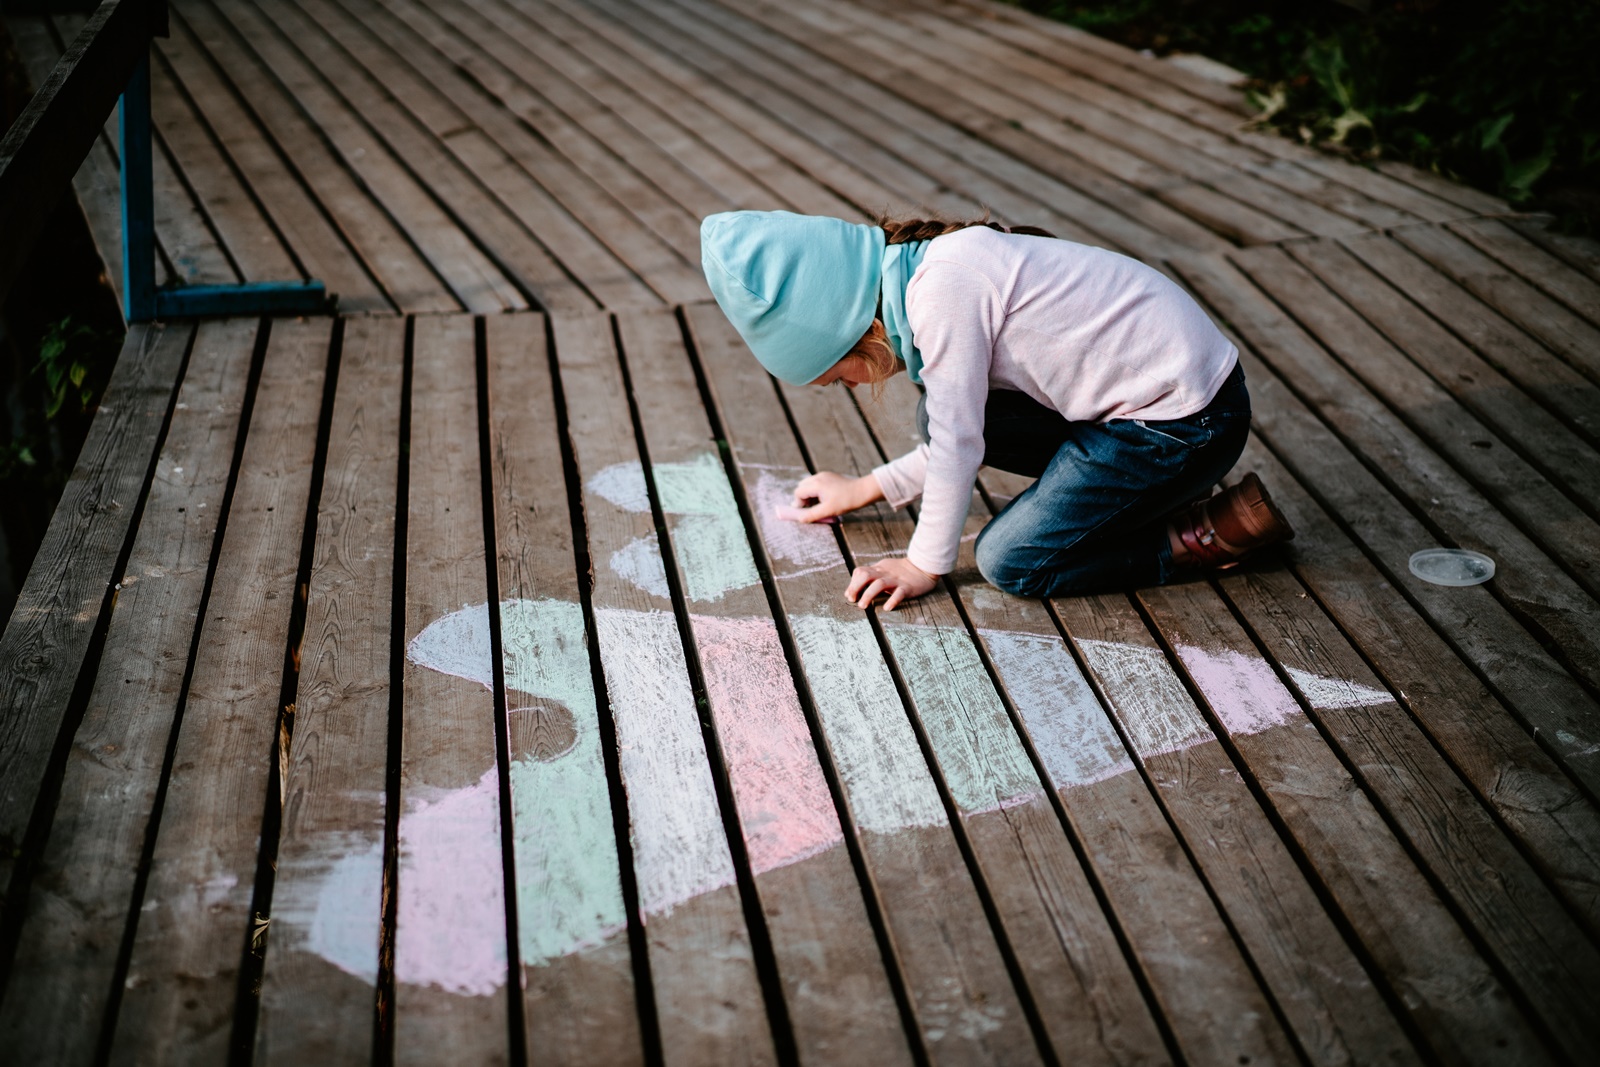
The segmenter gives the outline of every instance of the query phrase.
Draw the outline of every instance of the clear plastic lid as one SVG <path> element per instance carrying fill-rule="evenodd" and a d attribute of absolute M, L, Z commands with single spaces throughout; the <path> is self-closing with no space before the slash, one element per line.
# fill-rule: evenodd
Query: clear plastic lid
<path fill-rule="evenodd" d="M 1409 569 L 1415 576 L 1433 584 L 1458 587 L 1476 585 L 1491 580 L 1497 567 L 1491 557 L 1475 551 L 1449 548 L 1432 548 L 1415 552 L 1409 559 Z"/>

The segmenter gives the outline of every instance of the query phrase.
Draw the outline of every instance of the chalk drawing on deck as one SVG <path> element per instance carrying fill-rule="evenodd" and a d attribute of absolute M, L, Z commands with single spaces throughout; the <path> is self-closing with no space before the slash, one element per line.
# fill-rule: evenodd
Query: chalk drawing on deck
<path fill-rule="evenodd" d="M 719 457 L 708 451 L 688 461 L 652 465 L 651 471 L 664 515 L 675 517 L 672 528 L 686 598 L 692 602 L 715 602 L 730 590 L 754 586 L 759 579 L 738 508 Z M 628 461 L 603 468 L 586 483 L 589 491 L 627 512 L 647 513 L 650 508 L 645 476 L 640 461 Z M 668 599 L 668 587 L 658 547 L 653 537 L 637 539 L 611 555 L 609 564 L 618 576 L 662 599 Z"/>
<path fill-rule="evenodd" d="M 509 600 L 500 605 L 506 684 L 513 709 L 536 710 L 570 730 L 570 744 L 513 759 L 510 769 L 521 955 L 529 966 L 603 943 L 624 929 L 625 918 L 582 614 L 578 604 L 548 600 Z M 753 868 L 758 875 L 837 847 L 843 838 L 773 620 L 694 617 L 695 632 Z M 709 778 L 708 762 L 692 715 L 669 727 L 656 709 L 685 700 L 687 675 L 664 666 L 682 647 L 672 614 L 601 609 L 597 615 L 629 793 L 667 821 L 643 835 L 680 846 L 638 859 L 642 907 L 653 915 L 734 881 L 710 784 L 685 791 L 683 767 L 695 764 Z M 946 814 L 893 686 L 872 672 L 887 672 L 868 621 L 799 616 L 790 620 L 813 696 L 859 826 L 881 834 L 939 824 Z M 492 994 L 507 979 L 504 946 L 464 939 L 454 917 L 480 885 L 499 885 L 501 871 L 464 868 L 499 831 L 499 781 L 492 767 L 474 785 L 414 800 L 400 817 L 401 873 L 397 978 L 471 996 Z M 1087 784 L 1131 771 L 1134 765 L 1063 640 L 1055 636 L 982 629 L 980 633 L 1055 789 Z M 308 948 L 349 973 L 374 982 L 382 873 L 382 846 L 351 841 L 348 850 L 320 860 L 321 884 L 309 900 Z M 1197 744 L 1214 737 L 1159 649 L 1085 640 L 1079 644 L 1093 669 L 1126 678 L 1146 697 L 1138 708 L 1121 708 L 1137 745 L 1147 755 Z M 1293 720 L 1300 708 L 1260 657 L 1181 646 L 1178 655 L 1231 729 L 1252 734 Z M 491 688 L 494 682 L 487 605 L 477 604 L 438 619 L 409 643 L 411 662 Z M 960 768 L 944 768 L 959 802 L 977 812 L 996 810 L 1038 786 L 1030 767 L 995 738 L 973 738 L 981 753 L 966 781 Z M 954 671 L 988 683 L 969 637 L 926 628 L 894 627 L 889 640 L 910 668 Z M 1294 671 L 1292 682 L 1315 708 L 1387 703 L 1388 693 L 1343 680 Z M 626 499 L 627 478 L 613 474 L 607 489 Z M 999 782 L 977 781 L 978 766 L 1001 771 Z M 866 692 L 890 695 L 863 704 Z"/>

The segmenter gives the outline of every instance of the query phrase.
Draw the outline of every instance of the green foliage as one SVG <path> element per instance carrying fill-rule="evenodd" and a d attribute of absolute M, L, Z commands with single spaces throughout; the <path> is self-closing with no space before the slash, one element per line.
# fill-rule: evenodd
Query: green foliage
<path fill-rule="evenodd" d="M 1251 95 L 1263 112 L 1257 119 L 1289 134 L 1363 158 L 1400 158 L 1495 192 L 1517 206 L 1548 208 L 1578 230 L 1600 230 L 1600 115 L 1600 80 L 1593 75 L 1594 56 L 1600 52 L 1600 4 L 1589 0 L 1375 0 L 1368 14 L 1329 0 L 1104 0 L 1098 3 L 1022 0 L 1025 6 L 1143 50 L 1200 52 L 1251 74 Z"/>
<path fill-rule="evenodd" d="M 87 326 L 76 324 L 68 317 L 50 325 L 39 343 L 39 359 L 32 372 L 43 376 L 46 392 L 44 415 L 47 420 L 53 419 L 59 414 L 69 395 L 77 397 L 80 412 L 88 409 L 95 391 L 89 382 L 90 366 L 81 350 L 84 346 L 74 342 L 95 340 L 95 332 Z"/>

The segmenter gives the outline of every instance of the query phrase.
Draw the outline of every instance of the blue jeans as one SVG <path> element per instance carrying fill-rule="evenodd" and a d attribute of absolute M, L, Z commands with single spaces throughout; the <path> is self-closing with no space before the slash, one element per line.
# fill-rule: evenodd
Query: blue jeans
<path fill-rule="evenodd" d="M 1074 594 L 1165 583 L 1174 570 L 1165 519 L 1185 504 L 1205 495 L 1236 462 L 1249 436 L 1250 404 L 1242 369 L 1236 366 L 1205 409 L 1187 418 L 1161 421 L 1117 420 L 1102 423 L 1072 422 L 1019 392 L 996 390 L 989 393 L 985 416 L 985 465 L 1038 479 L 1011 502 L 982 530 L 975 549 L 982 576 L 1005 592 L 1032 597 Z M 919 403 L 918 421 L 924 440 L 929 435 L 925 406 Z"/>

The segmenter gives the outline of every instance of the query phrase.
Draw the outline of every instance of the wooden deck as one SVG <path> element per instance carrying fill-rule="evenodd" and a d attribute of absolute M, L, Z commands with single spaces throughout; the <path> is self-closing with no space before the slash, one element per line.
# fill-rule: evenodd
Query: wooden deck
<path fill-rule="evenodd" d="M 1157 1064 L 1593 1064 L 1600 1046 L 1600 254 L 1481 194 L 1404 167 L 1357 168 L 1253 129 L 1235 89 L 982 0 L 178 0 L 154 69 L 160 269 L 174 283 L 319 277 L 341 296 L 338 318 L 137 326 L 0 648 L 0 1050 L 21 1063 Z M 862 615 L 841 598 L 851 565 L 904 550 L 914 518 L 877 508 L 833 529 L 777 522 L 771 508 L 807 470 L 864 471 L 911 444 L 905 380 L 879 406 L 840 390 L 774 387 L 709 300 L 698 266 L 698 218 L 726 208 L 782 208 L 856 218 L 920 207 L 1032 223 L 1157 264 L 1187 285 L 1239 342 L 1257 414 L 1248 454 L 1300 531 L 1292 547 L 1218 580 L 1049 603 L 999 595 L 965 562 L 948 587 L 895 613 Z M 1484 550 L 1499 566 L 1487 586 L 1439 588 L 1409 574 L 1409 554 L 1440 543 Z M 77 192 L 107 262 L 118 261 L 113 136 L 79 172 Z M 74 21 L 8 24 L 35 69 L 47 71 Z M 1019 486 L 986 471 L 968 533 Z"/>

